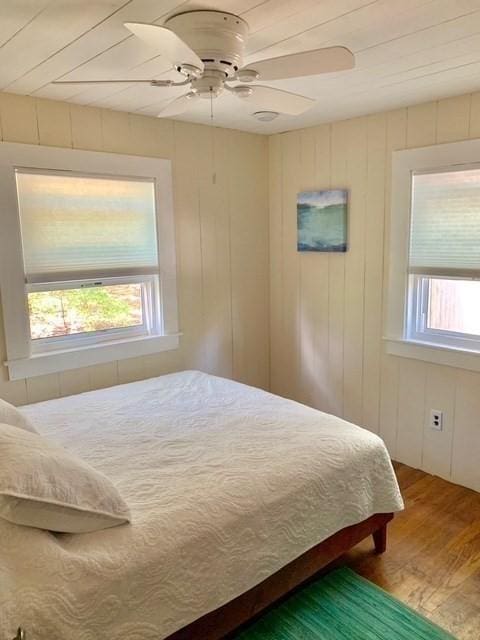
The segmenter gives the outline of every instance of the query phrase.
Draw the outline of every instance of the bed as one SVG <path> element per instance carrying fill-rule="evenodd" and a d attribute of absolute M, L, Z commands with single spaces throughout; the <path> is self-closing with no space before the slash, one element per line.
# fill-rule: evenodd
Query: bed
<path fill-rule="evenodd" d="M 68 447 L 113 480 L 132 511 L 132 523 L 93 533 L 57 535 L 0 520 L 0 637 L 10 638 L 21 624 L 33 640 L 91 640 L 97 638 L 140 640 L 219 638 L 307 576 L 333 556 L 374 532 L 379 550 L 384 544 L 385 524 L 403 505 L 386 447 L 376 435 L 337 418 L 255 388 L 195 371 L 188 371 L 31 405 L 22 409 L 41 433 Z"/>

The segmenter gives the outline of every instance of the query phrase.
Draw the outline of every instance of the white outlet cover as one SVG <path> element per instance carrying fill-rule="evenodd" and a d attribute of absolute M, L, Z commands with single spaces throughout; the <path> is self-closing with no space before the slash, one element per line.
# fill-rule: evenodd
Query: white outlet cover
<path fill-rule="evenodd" d="M 430 412 L 430 426 L 433 430 L 442 431 L 443 429 L 443 412 L 439 410 L 435 410 L 433 408 Z"/>

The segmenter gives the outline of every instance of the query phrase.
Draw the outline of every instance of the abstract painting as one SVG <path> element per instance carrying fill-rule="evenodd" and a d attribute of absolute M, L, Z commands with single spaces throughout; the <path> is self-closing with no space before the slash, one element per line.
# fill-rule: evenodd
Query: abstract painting
<path fill-rule="evenodd" d="M 298 251 L 343 252 L 347 251 L 347 224 L 348 190 L 335 189 L 318 191 L 302 192 L 297 195 L 297 243 Z"/>

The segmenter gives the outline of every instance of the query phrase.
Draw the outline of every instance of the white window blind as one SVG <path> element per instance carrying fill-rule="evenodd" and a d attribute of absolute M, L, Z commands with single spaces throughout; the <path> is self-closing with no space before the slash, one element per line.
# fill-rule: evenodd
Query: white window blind
<path fill-rule="evenodd" d="M 470 277 L 480 277 L 480 167 L 467 169 L 425 173 L 414 173 L 412 183 L 412 200 L 409 263 L 409 272 L 427 275 L 446 275 Z"/>
<path fill-rule="evenodd" d="M 157 240 L 155 218 L 155 189 L 153 180 L 97 177 L 16 169 L 16 176 L 26 281 L 31 283 L 48 282 L 95 277 L 104 277 L 130 275 L 140 275 L 158 271 Z"/>

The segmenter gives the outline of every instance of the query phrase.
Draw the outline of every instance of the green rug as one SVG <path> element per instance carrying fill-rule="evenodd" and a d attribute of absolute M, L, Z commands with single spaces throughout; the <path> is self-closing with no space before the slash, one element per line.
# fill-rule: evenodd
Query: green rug
<path fill-rule="evenodd" d="M 434 624 L 376 586 L 347 568 L 340 568 L 294 594 L 283 603 L 269 611 L 251 626 L 235 636 L 235 640 L 455 640 L 453 636 Z"/>

